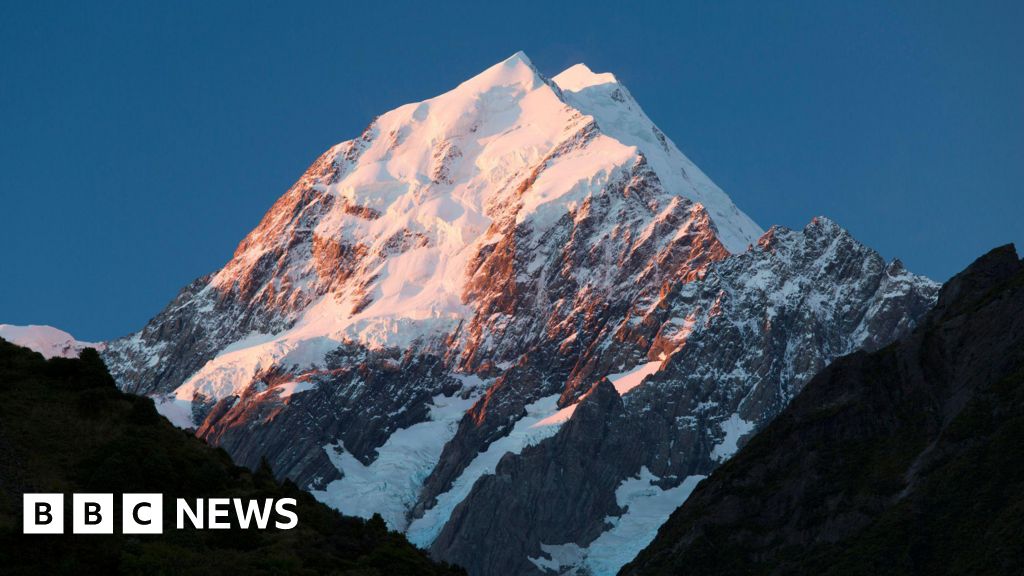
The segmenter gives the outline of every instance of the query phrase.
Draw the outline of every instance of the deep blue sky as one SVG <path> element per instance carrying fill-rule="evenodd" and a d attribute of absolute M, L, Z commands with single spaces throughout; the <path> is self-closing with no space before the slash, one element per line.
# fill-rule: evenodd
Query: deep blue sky
<path fill-rule="evenodd" d="M 359 134 L 374 116 L 406 102 L 432 97 L 522 48 L 548 76 L 581 60 L 597 71 L 612 71 L 626 84 L 654 121 L 758 223 L 801 227 L 815 214 L 829 215 L 888 258 L 900 256 L 912 270 L 943 280 L 989 248 L 1013 240 L 1024 247 L 1024 96 L 1024 2 L 924 2 L 893 7 L 887 3 L 616 3 L 540 2 L 390 4 L 386 2 L 255 5 L 220 2 L 114 3 L 2 3 L 0 15 L 0 323 L 51 323 L 85 339 L 107 339 L 138 329 L 190 280 L 220 267 L 269 206 L 325 148 Z"/>

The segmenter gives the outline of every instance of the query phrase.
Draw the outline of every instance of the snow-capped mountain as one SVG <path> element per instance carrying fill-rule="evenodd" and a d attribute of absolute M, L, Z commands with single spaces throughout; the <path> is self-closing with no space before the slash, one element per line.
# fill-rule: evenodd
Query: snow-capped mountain
<path fill-rule="evenodd" d="M 138 333 L 110 343 L 103 355 L 122 388 L 154 396 L 162 413 L 252 466 L 266 456 L 273 468 L 347 514 L 375 514 L 438 557 L 465 565 L 473 575 L 588 571 L 611 574 L 645 544 L 701 476 L 730 455 L 746 435 L 774 416 L 813 373 L 835 357 L 860 347 L 875 348 L 906 332 L 934 299 L 937 285 L 881 258 L 827 219 L 817 219 L 801 231 L 760 229 L 654 125 L 615 77 L 577 65 L 547 80 L 520 52 L 439 97 L 395 109 L 375 119 L 362 135 L 326 151 L 273 207 L 222 270 L 193 282 Z"/>
<path fill-rule="evenodd" d="M 101 343 L 86 342 L 76 340 L 71 334 L 50 326 L 42 325 L 32 325 L 22 326 L 6 324 L 0 324 L 0 338 L 40 353 L 47 358 L 58 357 L 77 358 L 83 349 L 91 347 L 100 350 L 105 346 Z"/>

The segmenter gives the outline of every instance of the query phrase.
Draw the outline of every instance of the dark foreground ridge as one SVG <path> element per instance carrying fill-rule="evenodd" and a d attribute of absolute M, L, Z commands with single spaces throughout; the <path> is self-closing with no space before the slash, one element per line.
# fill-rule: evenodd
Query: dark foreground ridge
<path fill-rule="evenodd" d="M 434 563 L 397 533 L 388 531 L 379 516 L 369 521 L 345 517 L 319 503 L 290 482 L 278 483 L 266 466 L 256 472 L 234 465 L 227 454 L 174 427 L 157 414 L 150 399 L 120 393 L 95 350 L 87 349 L 79 359 L 44 359 L 41 355 L 0 339 L 0 574 L 289 574 L 434 575 L 465 574 L 461 570 Z M 299 525 L 294 529 L 175 530 L 174 498 L 189 498 L 296 499 Z M 120 534 L 120 498 L 122 493 L 164 493 L 164 534 L 132 536 Z M 114 493 L 115 535 L 71 535 L 71 493 Z M 65 535 L 22 535 L 22 493 L 56 492 L 65 494 Z"/>
<path fill-rule="evenodd" d="M 779 417 L 734 457 L 706 480 L 660 530 L 654 542 L 620 573 L 629 575 L 686 574 L 1020 574 L 1024 563 L 1024 311 L 1024 266 L 1010 245 L 989 252 L 943 286 L 937 306 L 910 337 L 872 354 L 858 353 L 839 359 L 814 378 Z"/>

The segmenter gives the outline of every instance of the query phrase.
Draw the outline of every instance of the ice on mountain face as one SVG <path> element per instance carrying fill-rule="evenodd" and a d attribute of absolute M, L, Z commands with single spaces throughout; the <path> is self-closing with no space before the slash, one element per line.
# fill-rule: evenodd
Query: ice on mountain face
<path fill-rule="evenodd" d="M 308 391 L 316 388 L 316 384 L 308 381 L 291 381 L 279 385 L 268 391 L 276 393 L 283 399 L 291 397 L 292 395 Z"/>
<path fill-rule="evenodd" d="M 733 413 L 727 421 L 721 423 L 721 427 L 724 437 L 722 441 L 714 447 L 711 453 L 711 459 L 718 461 L 725 461 L 738 451 L 738 442 L 746 435 L 753 431 L 755 424 L 742 419 L 739 414 Z"/>
<path fill-rule="evenodd" d="M 557 427 L 568 421 L 573 415 L 579 404 L 579 401 L 566 407 L 559 409 L 555 413 L 545 417 L 531 424 L 530 428 L 546 428 Z"/>
<path fill-rule="evenodd" d="M 621 395 L 625 394 L 641 384 L 646 377 L 657 372 L 660 368 L 663 362 L 662 360 L 652 361 L 640 365 L 631 370 L 626 372 L 608 375 L 608 379 L 612 382 L 617 392 Z"/>
<path fill-rule="evenodd" d="M 508 453 L 518 454 L 525 448 L 553 435 L 558 431 L 560 422 L 537 428 L 537 423 L 550 417 L 557 409 L 558 395 L 552 395 L 526 406 L 526 415 L 518 421 L 508 435 L 491 444 L 485 452 L 479 453 L 455 481 L 449 490 L 439 496 L 436 505 L 428 510 L 422 517 L 413 521 L 408 527 L 406 534 L 409 540 L 418 546 L 427 547 L 432 543 L 450 516 L 452 511 L 468 494 L 476 480 L 486 474 L 493 474 L 501 458 Z"/>
<path fill-rule="evenodd" d="M 627 510 L 621 517 L 608 519 L 615 525 L 588 546 L 585 565 L 589 567 L 595 576 L 614 574 L 652 540 L 658 529 L 668 518 L 689 496 L 704 476 L 696 475 L 687 477 L 677 487 L 662 489 L 653 483 L 658 480 L 645 466 L 637 477 L 624 480 L 616 491 L 617 504 Z"/>
<path fill-rule="evenodd" d="M 658 529 L 668 518 L 689 496 L 697 484 L 706 477 L 699 475 L 689 476 L 673 488 L 663 489 L 654 483 L 660 479 L 643 466 L 638 476 L 623 480 L 616 490 L 616 503 L 626 511 L 620 516 L 606 518 L 606 522 L 613 526 L 585 547 L 572 543 L 554 545 L 540 544 L 545 556 L 528 558 L 534 565 L 546 573 L 565 574 L 582 573 L 594 576 L 612 576 L 652 541 Z"/>
<path fill-rule="evenodd" d="M 662 364 L 663 360 L 659 360 L 642 364 L 626 372 L 610 374 L 607 377 L 620 395 L 626 394 L 641 384 L 646 377 L 657 372 Z M 531 428 L 540 428 L 560 425 L 568 421 L 573 415 L 577 407 L 586 395 L 584 395 L 579 401 L 563 408 L 539 421 L 532 424 Z"/>
<path fill-rule="evenodd" d="M 180 428 L 187 429 L 196 427 L 192 414 L 192 401 L 179 399 L 173 395 L 152 396 L 157 411 L 174 425 Z"/>
<path fill-rule="evenodd" d="M 377 451 L 378 457 L 369 465 L 363 464 L 340 446 L 324 446 L 334 465 L 345 475 L 342 479 L 331 482 L 324 490 L 311 492 L 317 499 L 345 514 L 368 518 L 379 512 L 391 530 L 404 531 L 407 527 L 406 514 L 416 501 L 420 486 L 438 460 L 443 446 L 454 434 L 459 420 L 476 399 L 474 395 L 464 399 L 458 396 L 446 397 L 439 395 L 433 399 L 430 409 L 430 420 L 394 432 Z"/>
<path fill-rule="evenodd" d="M 340 345 L 342 341 L 312 334 L 304 338 L 294 338 L 289 332 L 277 337 L 256 334 L 227 348 L 179 387 L 173 394 L 178 401 L 191 402 L 196 396 L 216 400 L 234 395 L 239 395 L 259 372 L 276 365 L 283 365 L 304 368 L 315 366 L 322 362 L 325 356 Z"/>
<path fill-rule="evenodd" d="M 47 358 L 60 357 L 77 358 L 81 351 L 87 348 L 103 349 L 103 344 L 75 340 L 72 335 L 56 328 L 44 325 L 35 325 L 21 326 L 6 324 L 0 324 L 0 337 L 10 342 L 38 352 Z"/>

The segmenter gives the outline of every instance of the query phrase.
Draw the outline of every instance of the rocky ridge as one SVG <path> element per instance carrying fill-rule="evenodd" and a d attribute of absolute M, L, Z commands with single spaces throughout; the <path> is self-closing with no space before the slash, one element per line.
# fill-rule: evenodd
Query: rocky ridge
<path fill-rule="evenodd" d="M 730 461 L 713 473 L 659 531 L 656 540 L 623 570 L 622 574 L 678 574 L 682 570 L 705 574 L 1017 574 L 1024 557 L 1019 535 L 1024 523 L 1019 512 L 1024 502 L 1024 462 L 1018 445 L 1024 418 L 1024 266 L 1010 245 L 986 254 L 943 286 L 937 305 L 908 337 L 873 353 L 861 351 L 840 358 L 813 378 L 789 406 Z"/>

